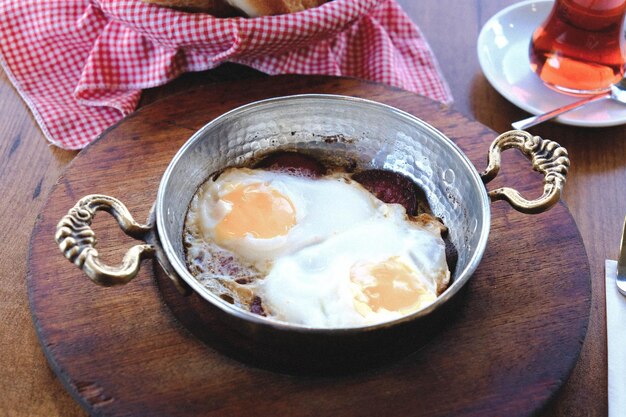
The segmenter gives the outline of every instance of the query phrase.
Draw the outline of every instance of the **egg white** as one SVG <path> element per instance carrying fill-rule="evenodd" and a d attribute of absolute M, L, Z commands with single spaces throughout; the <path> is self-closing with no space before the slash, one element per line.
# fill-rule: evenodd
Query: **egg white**
<path fill-rule="evenodd" d="M 428 295 L 417 309 L 425 307 L 435 300 L 439 283 L 447 284 L 449 273 L 445 257 L 445 245 L 436 228 L 425 228 L 406 221 L 404 211 L 393 205 L 387 205 L 380 208 L 373 217 L 339 234 L 332 236 L 321 242 L 275 260 L 273 267 L 267 276 L 257 284 L 257 291 L 273 316 L 282 321 L 320 328 L 349 327 L 383 322 L 404 316 L 400 312 L 383 310 L 363 316 L 354 308 L 355 288 L 350 279 L 350 270 L 353 265 L 363 261 L 377 263 L 396 256 L 414 271 L 415 277 L 427 290 Z"/>
<path fill-rule="evenodd" d="M 258 183 L 264 183 L 290 200 L 296 211 L 296 223 L 286 235 L 263 239 L 254 237 L 250 234 L 240 239 L 230 239 L 219 243 L 245 260 L 254 263 L 260 270 L 267 270 L 271 265 L 272 261 L 288 253 L 292 253 L 310 245 L 318 243 L 333 235 L 350 228 L 371 216 L 376 207 L 381 203 L 359 185 L 341 176 L 334 176 L 318 179 L 296 176 L 278 172 L 242 168 L 236 169 L 232 168 L 222 173 L 215 181 L 211 180 L 203 185 L 192 203 L 190 212 L 197 213 L 192 220 L 196 225 L 196 230 L 208 241 L 216 241 L 215 227 L 228 212 L 230 207 L 222 198 L 237 186 Z"/>
<path fill-rule="evenodd" d="M 235 254 L 241 261 L 254 266 L 265 277 L 254 281 L 251 288 L 262 300 L 268 314 L 272 319 L 318 328 L 350 327 L 378 323 L 398 318 L 408 313 L 388 310 L 369 311 L 365 314 L 357 308 L 354 301 L 359 289 L 350 279 L 351 266 L 364 262 L 376 264 L 390 258 L 397 258 L 412 271 L 412 275 L 426 290 L 426 294 L 415 307 L 416 311 L 433 302 L 438 295 L 438 289 L 446 287 L 450 276 L 445 258 L 445 246 L 437 224 L 410 221 L 401 205 L 383 203 L 343 173 L 319 178 L 301 177 L 279 172 L 241 168 L 231 168 L 203 184 L 191 203 L 186 224 L 188 231 L 202 241 L 216 243 L 216 226 L 230 210 L 230 206 L 222 199 L 237 186 L 262 183 L 288 198 L 295 210 L 295 224 L 285 235 L 264 239 L 248 234 L 244 237 L 228 239 L 217 243 L 221 247 Z"/>

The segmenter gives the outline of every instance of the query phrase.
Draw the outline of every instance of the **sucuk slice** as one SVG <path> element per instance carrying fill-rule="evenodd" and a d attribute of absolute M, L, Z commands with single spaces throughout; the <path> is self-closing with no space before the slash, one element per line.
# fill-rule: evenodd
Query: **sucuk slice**
<path fill-rule="evenodd" d="M 366 189 L 380 200 L 386 203 L 391 204 L 395 203 L 400 204 L 406 209 L 407 214 L 413 216 L 417 215 L 418 207 L 417 188 L 411 179 L 401 174 L 392 171 L 375 169 L 358 172 L 351 177 L 358 182 Z"/>
<path fill-rule="evenodd" d="M 263 168 L 271 170 L 284 172 L 296 175 L 314 178 L 320 177 L 326 174 L 326 168 L 318 161 L 314 158 L 304 154 L 293 152 L 276 152 L 266 157 L 256 164 L 254 168 Z"/>

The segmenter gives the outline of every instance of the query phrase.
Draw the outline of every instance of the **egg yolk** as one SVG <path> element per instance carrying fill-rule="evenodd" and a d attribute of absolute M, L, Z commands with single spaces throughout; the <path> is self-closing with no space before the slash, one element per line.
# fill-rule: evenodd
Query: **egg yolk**
<path fill-rule="evenodd" d="M 353 265 L 350 271 L 350 279 L 358 288 L 354 300 L 354 304 L 358 313 L 364 316 L 372 312 L 377 313 L 383 310 L 405 314 L 415 311 L 425 304 L 434 301 L 436 297 L 419 281 L 414 270 L 404 263 L 397 257 L 391 257 L 380 263 L 361 263 Z"/>
<path fill-rule="evenodd" d="M 265 183 L 255 183 L 251 184 L 239 184 L 220 199 L 230 205 L 230 210 L 215 227 L 216 239 L 221 240 L 243 238 L 247 235 L 260 239 L 266 239 L 286 235 L 296 223 L 296 210 L 291 201 L 285 196 Z"/>

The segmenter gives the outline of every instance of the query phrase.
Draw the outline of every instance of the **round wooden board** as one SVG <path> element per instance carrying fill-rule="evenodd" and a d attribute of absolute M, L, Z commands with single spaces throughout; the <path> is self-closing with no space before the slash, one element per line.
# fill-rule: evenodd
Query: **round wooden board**
<path fill-rule="evenodd" d="M 28 291 L 36 330 L 52 367 L 74 397 L 94 416 L 276 416 L 489 415 L 528 416 L 540 410 L 561 386 L 578 358 L 588 320 L 591 296 L 589 266 L 577 228 L 565 205 L 559 204 L 547 213 L 531 216 L 518 213 L 502 202 L 492 204 L 492 230 L 482 263 L 470 281 L 454 319 L 421 350 L 383 366 L 337 376 L 298 376 L 269 371 L 238 361 L 197 338 L 176 319 L 161 297 L 153 263 L 145 262 L 139 276 L 125 287 L 100 288 L 85 278 L 80 271 L 63 258 L 54 241 L 55 224 L 84 194 L 101 193 L 121 198 L 137 219 L 147 219 L 161 176 L 173 155 L 191 134 L 214 117 L 241 104 L 269 97 L 302 93 L 330 93 L 364 97 L 393 105 L 429 122 L 454 140 L 467 154 L 479 170 L 483 168 L 489 144 L 497 134 L 473 120 L 422 97 L 389 87 L 351 79 L 323 77 L 282 76 L 215 84 L 164 99 L 142 109 L 120 122 L 77 156 L 55 186 L 33 232 L 29 260 Z M 532 197 L 538 195 L 541 182 L 520 155 L 505 152 L 506 167 L 496 182 L 517 187 Z M 108 215 L 101 215 L 94 222 L 102 252 L 110 263 L 119 262 L 132 241 L 123 237 Z"/>

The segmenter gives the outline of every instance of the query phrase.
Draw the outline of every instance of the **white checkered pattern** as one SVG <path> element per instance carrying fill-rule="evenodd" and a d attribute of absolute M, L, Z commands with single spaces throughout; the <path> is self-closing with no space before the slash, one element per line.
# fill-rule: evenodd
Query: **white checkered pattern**
<path fill-rule="evenodd" d="M 439 71 L 434 57 L 422 34 L 394 0 L 334 0 L 320 7 L 302 12 L 272 17 L 219 19 L 205 14 L 181 12 L 133 0 L 0 0 L 0 62 L 35 116 L 45 135 L 53 144 L 68 149 L 80 149 L 98 136 L 101 132 L 136 108 L 142 89 L 162 85 L 185 72 L 206 70 L 227 62 L 244 64 L 269 74 L 321 74 L 356 77 L 385 83 L 412 91 L 446 103 L 452 100 L 449 90 Z"/>

